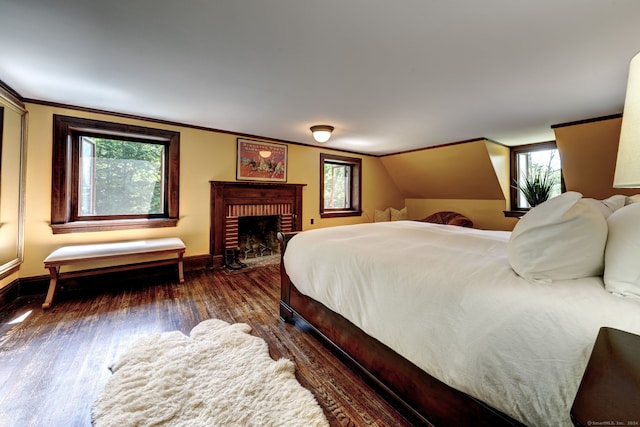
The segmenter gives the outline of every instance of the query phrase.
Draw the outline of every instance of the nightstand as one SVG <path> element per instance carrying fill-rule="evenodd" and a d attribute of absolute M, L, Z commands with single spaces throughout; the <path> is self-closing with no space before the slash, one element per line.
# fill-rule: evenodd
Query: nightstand
<path fill-rule="evenodd" d="M 575 426 L 591 427 L 596 426 L 640 426 L 640 336 L 608 327 L 601 327 L 571 410 L 571 418 Z"/>

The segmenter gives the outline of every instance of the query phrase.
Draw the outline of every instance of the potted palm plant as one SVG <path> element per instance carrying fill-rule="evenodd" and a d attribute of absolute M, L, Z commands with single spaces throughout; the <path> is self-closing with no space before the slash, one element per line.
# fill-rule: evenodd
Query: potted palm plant
<path fill-rule="evenodd" d="M 549 199 L 553 188 L 556 183 L 556 177 L 553 170 L 549 167 L 537 167 L 525 177 L 519 181 L 515 181 L 515 186 L 523 195 L 530 207 L 533 207 L 538 205 Z"/>

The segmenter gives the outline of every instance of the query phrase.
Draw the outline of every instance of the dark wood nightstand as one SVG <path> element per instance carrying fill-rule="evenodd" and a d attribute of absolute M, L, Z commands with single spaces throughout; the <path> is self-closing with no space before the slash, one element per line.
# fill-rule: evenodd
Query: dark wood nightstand
<path fill-rule="evenodd" d="M 571 418 L 575 426 L 593 427 L 598 426 L 640 426 L 640 336 L 608 327 L 601 327 L 571 410 Z"/>

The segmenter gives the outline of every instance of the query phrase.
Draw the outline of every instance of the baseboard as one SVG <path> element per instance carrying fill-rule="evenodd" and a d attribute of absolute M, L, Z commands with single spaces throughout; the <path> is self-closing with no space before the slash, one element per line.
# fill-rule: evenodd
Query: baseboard
<path fill-rule="evenodd" d="M 94 276 L 65 280 L 63 286 L 68 290 L 81 290 L 89 283 L 93 289 L 108 287 L 115 283 L 121 284 L 125 282 L 142 282 L 146 283 L 166 279 L 167 275 L 175 274 L 176 266 L 159 266 L 155 267 L 147 267 L 125 272 L 107 273 Z M 20 297 L 45 296 L 49 285 L 49 275 L 40 275 L 21 278 L 15 280 L 0 290 L 0 310 Z M 184 257 L 183 262 L 185 272 L 200 270 L 213 267 L 212 255 L 199 255 L 197 256 Z"/>
<path fill-rule="evenodd" d="M 19 279 L 16 279 L 4 287 L 0 289 L 0 308 L 1 308 L 11 303 L 19 297 Z"/>
<path fill-rule="evenodd" d="M 183 260 L 185 272 L 190 271 L 200 270 L 213 267 L 213 260 L 211 255 L 207 254 L 208 255 L 202 255 L 186 257 Z"/>

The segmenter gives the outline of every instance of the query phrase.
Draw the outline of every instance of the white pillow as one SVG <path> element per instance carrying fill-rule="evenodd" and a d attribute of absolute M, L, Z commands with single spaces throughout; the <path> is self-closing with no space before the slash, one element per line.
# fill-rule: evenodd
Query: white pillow
<path fill-rule="evenodd" d="M 403 209 L 399 210 L 393 209 L 395 208 L 390 208 L 390 217 L 391 221 L 407 220 L 408 218 L 407 213 L 407 209 L 405 206 Z"/>
<path fill-rule="evenodd" d="M 374 216 L 374 222 L 381 222 L 390 221 L 390 208 L 385 208 L 387 209 L 380 211 L 382 210 L 375 209 Z"/>
<path fill-rule="evenodd" d="M 615 195 L 603 200 L 598 200 L 590 198 L 584 198 L 585 201 L 594 205 L 601 213 L 607 219 L 612 213 L 630 203 L 630 198 L 626 196 L 622 195 Z"/>
<path fill-rule="evenodd" d="M 640 203 L 633 203 L 617 211 L 608 218 L 609 233 L 606 247 L 604 276 L 605 288 L 612 293 L 628 296 L 635 296 L 640 297 Z"/>
<path fill-rule="evenodd" d="M 636 194 L 638 195 L 629 196 L 627 202 L 627 204 L 636 203 L 640 202 L 640 194 Z"/>
<path fill-rule="evenodd" d="M 619 209 L 631 203 L 633 203 L 630 197 L 623 195 L 614 195 L 602 201 L 602 202 L 614 211 L 614 212 Z"/>
<path fill-rule="evenodd" d="M 518 222 L 511 235 L 508 246 L 508 257 L 512 267 L 516 273 L 530 281 L 547 281 L 573 279 L 601 275 L 604 268 L 604 254 L 607 236 L 607 223 L 604 217 L 593 204 L 582 199 L 582 194 L 575 192 L 566 192 L 533 208 Z"/>

